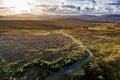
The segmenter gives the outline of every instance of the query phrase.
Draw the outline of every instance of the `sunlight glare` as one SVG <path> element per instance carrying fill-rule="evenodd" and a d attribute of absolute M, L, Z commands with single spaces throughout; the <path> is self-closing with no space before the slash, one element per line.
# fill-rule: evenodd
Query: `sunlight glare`
<path fill-rule="evenodd" d="M 34 2 L 34 0 L 4 0 L 3 2 L 5 6 L 9 7 L 10 10 L 14 12 L 13 13 L 19 14 L 22 13 L 31 13 L 31 8 L 34 6 L 31 4 L 29 4 Z"/>

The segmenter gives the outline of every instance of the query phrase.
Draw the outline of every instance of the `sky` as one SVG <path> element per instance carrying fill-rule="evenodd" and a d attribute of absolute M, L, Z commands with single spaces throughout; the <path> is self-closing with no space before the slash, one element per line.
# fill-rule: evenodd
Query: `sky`
<path fill-rule="evenodd" d="M 67 15 L 71 15 L 88 14 L 120 14 L 120 0 L 0 0 L 0 15 L 9 15 L 25 13 L 30 13 L 38 15 L 45 14 L 49 14 L 53 15 L 57 14 L 58 16 L 58 14 L 62 15 L 66 14 Z"/>

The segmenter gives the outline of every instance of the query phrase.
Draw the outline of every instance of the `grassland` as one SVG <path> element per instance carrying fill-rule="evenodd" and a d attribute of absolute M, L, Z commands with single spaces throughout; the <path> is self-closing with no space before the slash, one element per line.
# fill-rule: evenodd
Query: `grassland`
<path fill-rule="evenodd" d="M 18 80 L 26 79 L 29 80 L 45 80 L 47 76 L 48 77 L 68 67 L 73 64 L 78 63 L 76 62 L 80 61 L 86 57 L 86 52 L 68 38 L 61 34 L 59 30 L 64 28 L 64 32 L 65 32 L 73 36 L 77 39 L 81 41 L 92 51 L 94 56 L 93 57 L 89 63 L 84 66 L 79 70 L 71 74 L 67 74 L 62 76 L 62 77 L 55 79 L 58 80 L 90 80 L 119 80 L 120 78 L 120 70 L 119 66 L 120 60 L 120 26 L 119 22 L 91 22 L 87 21 L 85 22 L 70 20 L 65 20 L 61 19 L 59 20 L 38 21 L 34 21 L 12 20 L 14 21 L 6 20 L 1 20 L 0 23 L 0 75 L 1 73 L 0 78 L 2 80 L 8 80 L 8 79 L 12 80 L 15 78 Z"/>

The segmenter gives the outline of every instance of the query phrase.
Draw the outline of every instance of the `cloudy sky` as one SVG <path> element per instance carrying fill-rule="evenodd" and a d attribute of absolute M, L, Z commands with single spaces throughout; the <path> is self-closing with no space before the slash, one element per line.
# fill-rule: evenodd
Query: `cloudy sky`
<path fill-rule="evenodd" d="M 13 14 L 28 13 L 32 13 L 37 15 L 46 14 L 72 14 L 70 15 L 79 14 L 108 14 L 115 13 L 119 14 L 120 12 L 120 0 L 0 0 L 0 15 L 9 15 Z"/>

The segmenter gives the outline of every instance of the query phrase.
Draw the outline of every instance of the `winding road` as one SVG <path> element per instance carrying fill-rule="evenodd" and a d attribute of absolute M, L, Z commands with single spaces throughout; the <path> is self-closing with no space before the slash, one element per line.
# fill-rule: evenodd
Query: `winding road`
<path fill-rule="evenodd" d="M 62 75 L 66 74 L 71 73 L 76 70 L 80 68 L 81 66 L 86 64 L 87 63 L 88 63 L 92 56 L 93 55 L 91 51 L 84 45 L 83 45 L 81 41 L 77 40 L 72 36 L 64 32 L 62 31 L 64 30 L 60 30 L 63 35 L 70 38 L 71 39 L 76 43 L 87 52 L 88 56 L 85 58 L 87 59 L 85 59 L 74 65 L 73 65 L 66 69 L 60 72 L 59 72 L 48 78 L 45 80 L 52 80 Z"/>

